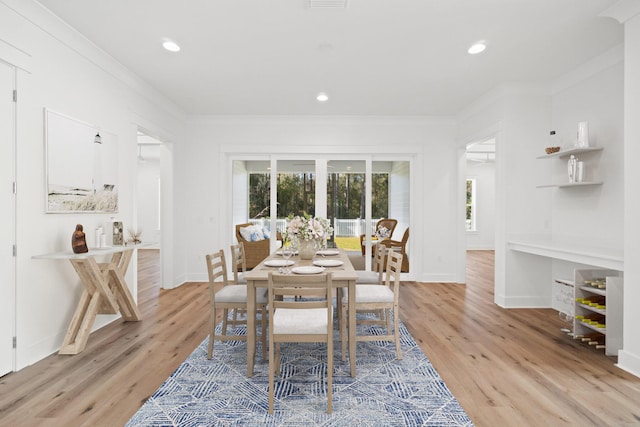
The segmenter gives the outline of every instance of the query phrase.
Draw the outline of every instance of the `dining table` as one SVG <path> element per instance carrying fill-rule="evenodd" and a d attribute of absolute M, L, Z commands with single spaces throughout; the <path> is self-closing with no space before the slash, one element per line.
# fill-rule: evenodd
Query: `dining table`
<path fill-rule="evenodd" d="M 300 259 L 299 255 L 294 255 L 288 260 L 283 259 L 280 249 L 274 252 L 253 269 L 244 273 L 243 276 L 247 283 L 247 313 L 255 313 L 256 307 L 256 288 L 268 288 L 268 276 L 270 272 L 280 272 L 282 268 L 287 268 L 290 274 L 313 274 L 323 272 L 332 272 L 332 285 L 334 289 L 348 288 L 348 303 L 350 307 L 355 306 L 355 286 L 357 274 L 345 251 L 339 248 L 318 251 L 312 260 Z M 256 320 L 255 315 L 247 315 L 247 377 L 253 377 L 256 348 Z M 348 310 L 348 352 L 351 376 L 356 377 L 356 310 Z M 285 261 L 293 261 L 292 265 L 286 267 L 280 266 Z"/>

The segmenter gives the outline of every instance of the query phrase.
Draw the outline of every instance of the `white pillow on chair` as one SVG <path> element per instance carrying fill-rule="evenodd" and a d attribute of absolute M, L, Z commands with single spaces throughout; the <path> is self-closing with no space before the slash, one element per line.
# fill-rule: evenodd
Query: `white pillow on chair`
<path fill-rule="evenodd" d="M 242 227 L 239 229 L 241 237 L 245 240 L 251 242 L 260 241 L 265 239 L 265 237 L 261 227 L 258 225 L 253 225 L 246 227 Z"/>

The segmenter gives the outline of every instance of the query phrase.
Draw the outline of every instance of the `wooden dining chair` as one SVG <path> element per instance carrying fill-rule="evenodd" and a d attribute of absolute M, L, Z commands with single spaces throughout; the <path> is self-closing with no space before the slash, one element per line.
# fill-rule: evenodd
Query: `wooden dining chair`
<path fill-rule="evenodd" d="M 369 311 L 384 310 L 384 323 L 386 327 L 386 335 L 356 335 L 356 341 L 390 341 L 395 342 L 396 346 L 397 359 L 402 359 L 399 332 L 399 309 L 398 305 L 400 276 L 402 261 L 402 254 L 397 253 L 391 249 L 387 253 L 387 260 L 384 283 L 383 285 L 375 284 L 356 284 L 355 291 L 355 307 L 349 307 L 347 294 L 342 296 L 340 307 L 341 312 L 340 319 L 340 329 L 342 345 L 342 359 L 345 360 L 347 337 L 346 327 L 347 311 L 354 309 L 358 311 Z M 378 324 L 380 319 L 361 320 L 356 323 L 373 323 Z"/>
<path fill-rule="evenodd" d="M 233 276 L 233 284 L 245 284 L 246 286 L 246 281 L 243 277 L 243 273 L 247 271 L 246 257 L 244 248 L 244 244 L 241 242 L 237 244 L 230 245 L 231 261 Z"/>
<path fill-rule="evenodd" d="M 229 282 L 227 274 L 226 260 L 223 249 L 215 253 L 205 255 L 209 280 L 211 317 L 210 322 L 210 333 L 207 358 L 211 360 L 213 353 L 214 340 L 227 341 L 247 340 L 247 335 L 226 335 L 229 324 L 234 322 L 228 320 L 230 310 L 247 310 L 247 285 L 233 284 Z M 263 359 L 266 355 L 266 306 L 267 302 L 266 291 L 258 289 L 256 293 L 256 312 L 246 314 L 256 316 L 258 311 L 262 312 L 261 317 Z M 222 328 L 220 335 L 216 335 L 216 314 L 219 309 L 223 311 Z M 221 287 L 216 293 L 216 287 Z"/>
<path fill-rule="evenodd" d="M 233 280 L 230 281 L 230 284 L 237 284 L 246 285 L 247 283 L 243 276 L 244 272 L 247 271 L 246 262 L 246 258 L 244 250 L 244 244 L 241 242 L 234 245 L 230 245 L 231 263 L 233 275 Z M 227 321 L 227 325 L 230 325 L 234 327 L 240 324 L 246 324 L 246 320 L 242 316 L 246 314 L 246 310 L 237 308 L 233 310 L 233 314 L 231 319 Z M 266 360 L 266 346 L 263 346 L 262 353 L 263 359 Z"/>
<path fill-rule="evenodd" d="M 371 271 L 356 270 L 357 277 L 356 284 L 381 284 L 383 281 L 384 263 L 386 251 L 386 246 L 382 245 L 376 245 L 375 248 L 374 257 Z"/>
<path fill-rule="evenodd" d="M 274 412 L 275 374 L 280 372 L 280 343 L 285 342 L 324 342 L 327 346 L 327 414 L 332 413 L 333 341 L 332 273 L 325 273 L 314 275 L 295 275 L 270 272 L 268 278 L 269 334 L 269 414 Z M 295 294 L 305 297 L 299 300 L 294 299 Z"/>

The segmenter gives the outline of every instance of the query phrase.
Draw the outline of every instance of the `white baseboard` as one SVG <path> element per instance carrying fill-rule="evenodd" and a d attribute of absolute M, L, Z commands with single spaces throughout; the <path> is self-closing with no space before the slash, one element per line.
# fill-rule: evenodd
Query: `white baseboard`
<path fill-rule="evenodd" d="M 421 277 L 420 282 L 427 282 L 450 283 L 458 283 L 455 279 L 455 274 L 434 274 L 424 273 Z"/>
<path fill-rule="evenodd" d="M 618 354 L 618 362 L 616 366 L 640 378 L 640 356 L 629 352 L 625 350 L 620 350 Z"/>
<path fill-rule="evenodd" d="M 539 297 L 533 296 L 529 296 L 509 297 L 499 296 L 495 298 L 495 303 L 504 308 L 551 308 L 548 298 Z"/>
<path fill-rule="evenodd" d="M 495 245 L 467 245 L 466 250 L 495 250 Z"/>

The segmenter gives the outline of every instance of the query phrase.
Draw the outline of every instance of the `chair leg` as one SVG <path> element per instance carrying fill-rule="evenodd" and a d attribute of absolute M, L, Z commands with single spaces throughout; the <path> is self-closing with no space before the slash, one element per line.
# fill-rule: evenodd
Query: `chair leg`
<path fill-rule="evenodd" d="M 228 309 L 225 308 L 223 311 L 223 317 L 222 326 L 222 330 L 221 335 L 225 336 L 226 335 L 227 327 Z"/>
<path fill-rule="evenodd" d="M 280 344 L 279 341 L 276 345 L 275 364 L 276 362 L 275 370 L 278 375 L 280 374 L 280 350 Z"/>
<path fill-rule="evenodd" d="M 215 317 L 216 315 L 215 306 L 212 305 L 211 310 L 210 328 L 211 328 L 210 332 L 207 357 L 209 360 L 212 359 L 213 351 L 213 347 L 215 335 Z"/>
<path fill-rule="evenodd" d="M 395 312 L 393 313 L 394 319 L 394 333 L 396 346 L 397 358 L 398 360 L 402 360 L 402 355 L 400 343 L 399 328 L 399 311 L 397 306 L 395 306 L 393 311 Z"/>
<path fill-rule="evenodd" d="M 266 306 L 263 306 L 261 312 L 261 326 L 262 352 L 262 356 L 263 360 L 266 360 L 267 354 L 267 350 L 266 343 L 267 345 L 266 330 Z"/>
<path fill-rule="evenodd" d="M 274 363 L 275 365 L 274 356 L 274 344 L 272 339 L 269 342 L 269 413 L 273 415 L 274 407 Z"/>
<path fill-rule="evenodd" d="M 392 324 L 391 313 L 389 309 L 385 309 L 384 312 L 385 312 L 385 316 L 386 322 L 387 331 L 390 335 Z M 395 320 L 395 316 L 396 310 L 394 310 L 394 318 Z"/>
<path fill-rule="evenodd" d="M 347 305 L 340 302 L 341 309 L 340 330 L 342 357 L 341 355 L 342 361 L 346 361 L 347 341 L 347 333 L 346 329 L 347 317 Z"/>
<path fill-rule="evenodd" d="M 235 326 L 237 323 L 238 313 L 238 309 L 233 309 L 233 314 L 231 324 Z"/>
<path fill-rule="evenodd" d="M 327 345 L 327 354 L 328 352 L 327 361 L 327 400 L 328 398 L 327 407 L 327 413 L 330 414 L 332 413 L 332 387 L 333 365 L 333 339 L 332 334 L 329 334 Z"/>

